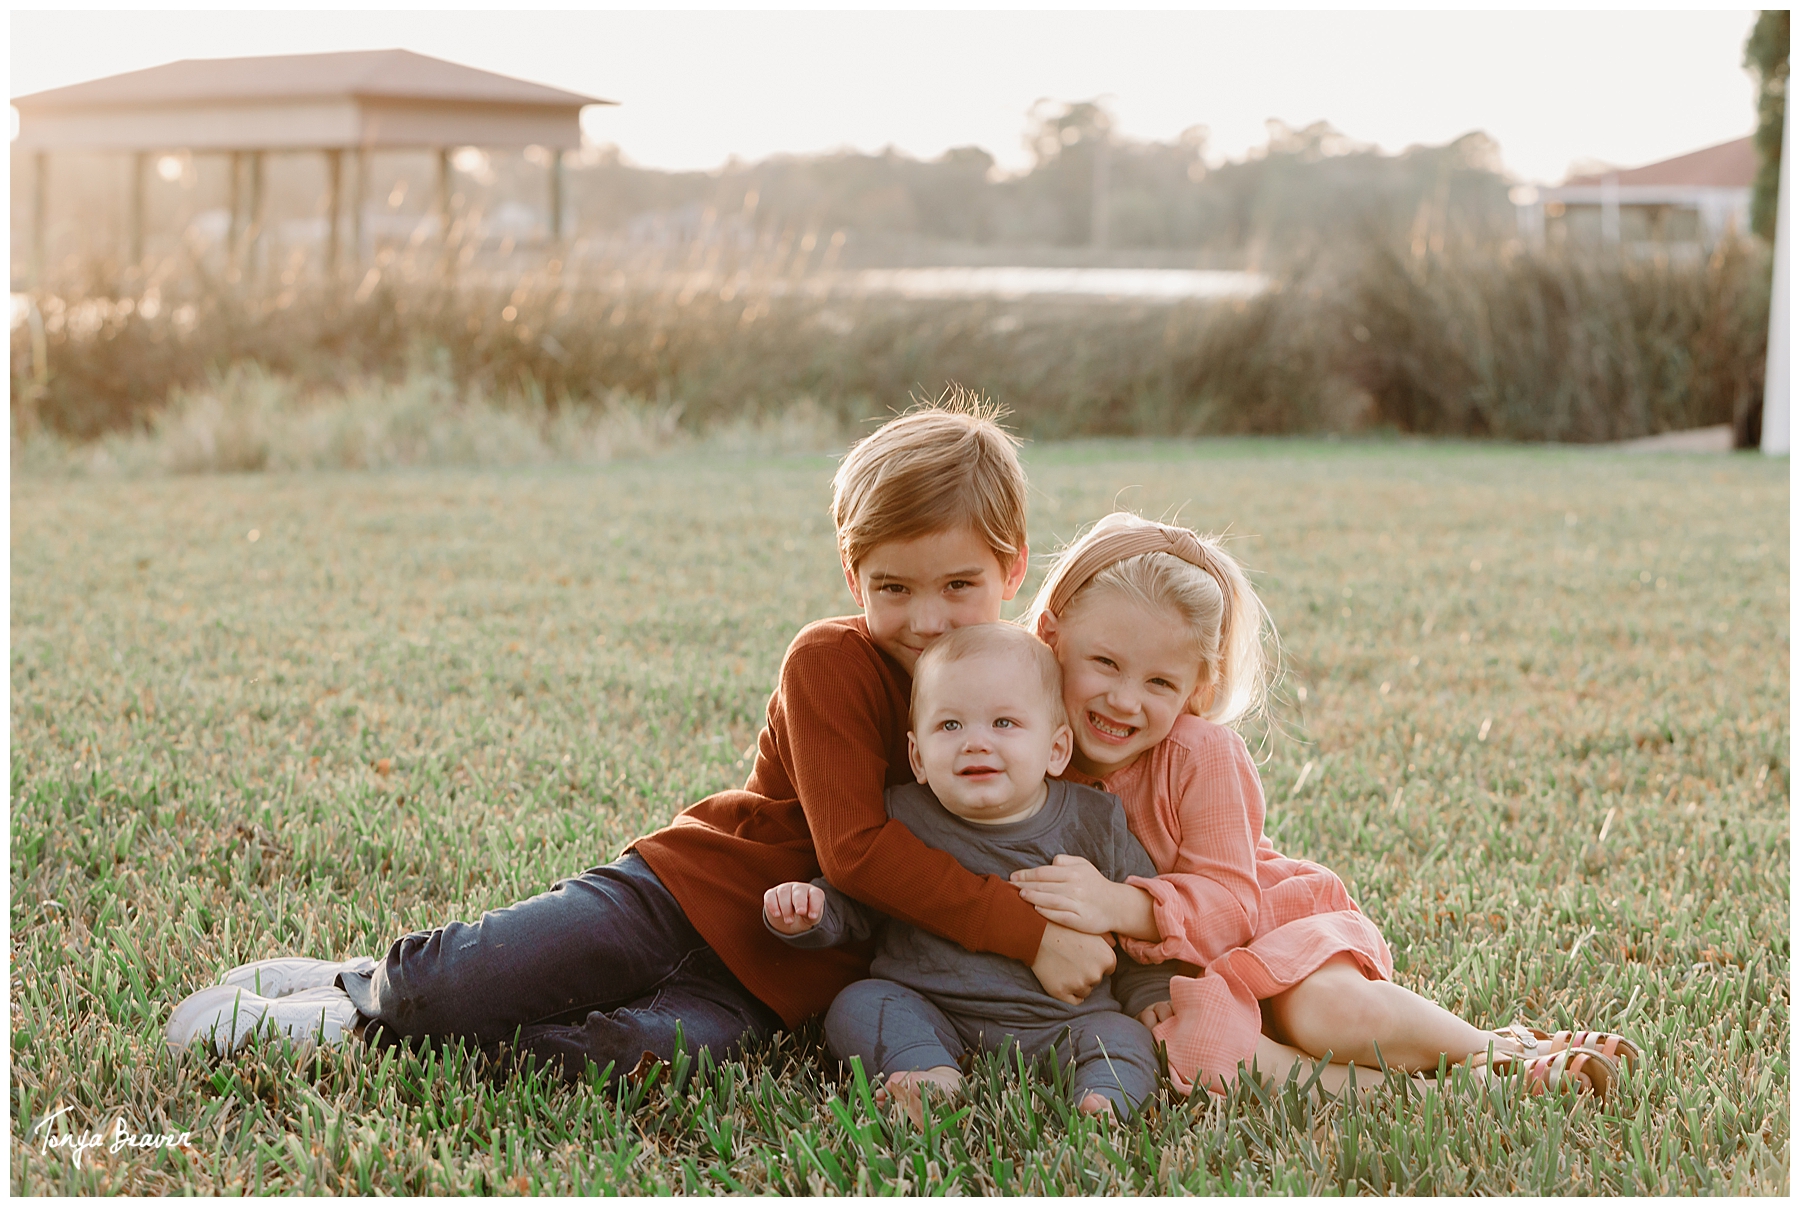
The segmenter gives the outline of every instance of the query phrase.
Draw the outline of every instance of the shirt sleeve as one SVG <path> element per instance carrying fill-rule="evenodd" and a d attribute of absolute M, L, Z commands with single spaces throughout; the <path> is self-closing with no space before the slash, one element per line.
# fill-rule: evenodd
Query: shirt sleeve
<path fill-rule="evenodd" d="M 780 686 L 793 787 L 805 815 L 821 871 L 836 888 L 865 904 L 971 950 L 997 953 L 1030 964 L 1035 961 L 1046 923 L 1007 880 L 995 875 L 979 876 L 967 870 L 952 855 L 927 847 L 904 824 L 887 816 L 883 798 L 889 766 L 882 736 L 896 720 L 888 716 L 884 693 L 872 673 L 848 684 L 843 652 L 826 645 L 796 645 L 784 661 Z"/>
<path fill-rule="evenodd" d="M 1163 939 L 1155 944 L 1122 937 L 1122 950 L 1140 962 L 1157 963 L 1173 959 L 1204 966 L 1254 938 L 1262 903 L 1255 859 L 1264 810 L 1260 781 L 1245 745 L 1235 732 L 1218 727 L 1216 738 L 1193 750 L 1176 772 L 1173 785 L 1179 829 L 1178 848 L 1173 868 L 1157 877 L 1131 876 L 1126 882 L 1151 894 L 1156 922 Z"/>
<path fill-rule="evenodd" d="M 825 901 L 819 922 L 809 930 L 796 934 L 787 934 L 779 931 L 770 924 L 766 912 L 763 916 L 765 929 L 792 947 L 809 950 L 841 946 L 861 941 L 870 937 L 883 920 L 880 914 L 838 891 L 821 877 L 811 882 L 824 890 Z"/>

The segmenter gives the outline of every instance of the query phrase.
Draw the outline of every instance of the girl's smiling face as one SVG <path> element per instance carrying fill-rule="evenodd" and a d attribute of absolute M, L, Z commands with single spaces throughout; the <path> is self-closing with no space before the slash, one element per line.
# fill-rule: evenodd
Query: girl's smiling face
<path fill-rule="evenodd" d="M 1200 650 L 1179 614 L 1172 608 L 1149 608 L 1112 590 L 1090 590 L 1060 619 L 1045 612 L 1039 620 L 1039 635 L 1054 649 L 1061 667 L 1064 699 L 1075 742 L 1072 765 L 1086 774 L 1100 778 L 1126 767 L 1167 735 L 1200 685 Z"/>

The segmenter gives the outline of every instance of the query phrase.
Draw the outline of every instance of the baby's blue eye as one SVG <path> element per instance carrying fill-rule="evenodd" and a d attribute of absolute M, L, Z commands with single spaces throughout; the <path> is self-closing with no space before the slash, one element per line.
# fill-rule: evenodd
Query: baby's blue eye
<path fill-rule="evenodd" d="M 955 731 L 961 728 L 960 722 L 953 720 L 949 720 L 942 723 L 941 728 L 946 731 Z"/>

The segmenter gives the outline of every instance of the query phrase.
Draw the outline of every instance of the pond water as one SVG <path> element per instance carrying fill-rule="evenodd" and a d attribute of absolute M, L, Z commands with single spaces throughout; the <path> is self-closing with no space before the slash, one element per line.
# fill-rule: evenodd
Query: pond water
<path fill-rule="evenodd" d="M 824 284 L 828 293 L 889 294 L 915 298 L 985 296 L 1008 298 L 1055 295 L 1150 300 L 1230 299 L 1254 296 L 1268 286 L 1268 279 L 1259 274 L 1237 271 L 1122 268 L 936 267 L 896 269 L 872 269 L 807 283 L 815 289 Z"/>

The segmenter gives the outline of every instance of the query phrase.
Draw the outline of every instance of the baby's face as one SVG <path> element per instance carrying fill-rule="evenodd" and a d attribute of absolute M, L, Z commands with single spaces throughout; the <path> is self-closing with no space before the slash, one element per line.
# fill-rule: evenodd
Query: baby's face
<path fill-rule="evenodd" d="M 1070 729 L 1054 720 L 1053 703 L 1044 697 L 1039 672 L 1021 655 L 998 652 L 973 655 L 953 662 L 929 666 L 919 684 L 909 746 L 912 767 L 919 781 L 928 783 L 943 806 L 965 820 L 986 825 L 1022 821 L 1034 814 L 1046 798 L 1045 778 L 1065 768 L 1073 745 Z"/>

